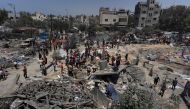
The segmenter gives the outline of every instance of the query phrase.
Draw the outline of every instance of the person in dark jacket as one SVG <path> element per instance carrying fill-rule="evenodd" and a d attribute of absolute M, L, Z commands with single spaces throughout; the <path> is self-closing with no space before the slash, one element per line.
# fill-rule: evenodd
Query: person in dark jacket
<path fill-rule="evenodd" d="M 25 65 L 24 66 L 23 71 L 23 75 L 26 80 L 27 77 L 27 69 Z"/>
<path fill-rule="evenodd" d="M 174 91 L 176 87 L 178 83 L 178 82 L 177 78 L 175 78 L 172 83 L 172 88 Z"/>
<path fill-rule="evenodd" d="M 166 82 L 164 81 L 161 87 L 160 94 L 162 98 L 164 94 L 166 89 L 167 89 L 166 84 Z"/>
<path fill-rule="evenodd" d="M 154 84 L 156 87 L 157 84 L 160 80 L 159 76 L 157 75 L 154 79 Z"/>
<path fill-rule="evenodd" d="M 111 60 L 112 64 L 111 62 L 112 66 L 114 66 L 115 58 L 116 57 L 112 56 Z"/>

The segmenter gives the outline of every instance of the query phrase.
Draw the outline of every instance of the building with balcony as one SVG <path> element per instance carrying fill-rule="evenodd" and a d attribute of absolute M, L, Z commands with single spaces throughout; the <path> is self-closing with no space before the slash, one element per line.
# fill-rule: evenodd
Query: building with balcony
<path fill-rule="evenodd" d="M 142 28 L 146 26 L 152 26 L 158 23 L 159 21 L 160 14 L 161 10 L 161 7 L 158 2 L 155 1 L 157 0 L 147 0 L 147 2 L 138 2 L 138 3 L 135 8 L 135 25 L 138 27 L 142 27 Z"/>

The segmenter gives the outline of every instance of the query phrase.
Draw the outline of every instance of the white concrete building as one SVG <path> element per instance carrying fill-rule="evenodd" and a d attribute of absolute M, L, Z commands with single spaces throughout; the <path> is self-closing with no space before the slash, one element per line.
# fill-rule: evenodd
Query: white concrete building
<path fill-rule="evenodd" d="M 82 24 L 89 25 L 89 16 L 83 15 L 80 15 L 76 16 L 76 18 L 77 22 Z"/>
<path fill-rule="evenodd" d="M 15 16 L 15 14 L 13 13 L 8 13 L 8 18 L 12 20 L 14 20 Z M 16 13 L 16 20 L 20 18 L 20 13 Z"/>
<path fill-rule="evenodd" d="M 121 9 L 117 11 L 116 10 L 110 11 L 109 8 L 100 8 L 99 12 L 100 20 L 100 25 L 107 26 L 114 25 L 116 22 L 118 26 L 126 26 L 128 23 L 128 11 L 127 11 L 123 9 Z"/>
<path fill-rule="evenodd" d="M 39 12 L 36 12 L 35 14 L 31 16 L 33 20 L 45 21 L 43 20 L 47 19 L 47 16 Z"/>

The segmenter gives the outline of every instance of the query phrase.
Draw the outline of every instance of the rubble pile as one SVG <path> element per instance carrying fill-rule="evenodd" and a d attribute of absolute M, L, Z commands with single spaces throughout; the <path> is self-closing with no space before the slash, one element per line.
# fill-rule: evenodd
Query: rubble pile
<path fill-rule="evenodd" d="M 129 66 L 126 70 L 126 71 L 135 81 L 140 82 L 144 82 L 145 80 L 145 72 L 142 71 L 140 67 L 134 66 Z"/>
<path fill-rule="evenodd" d="M 82 83 L 75 83 L 75 82 L 68 79 L 68 78 L 61 81 L 42 81 L 44 80 L 39 81 L 35 81 L 28 84 L 19 89 L 14 93 L 17 95 L 23 95 L 27 98 L 24 100 L 31 100 L 38 104 L 42 103 L 44 97 L 48 97 L 46 99 L 46 105 L 56 105 L 60 107 L 65 109 L 68 108 L 72 109 L 77 107 L 82 108 L 95 108 L 94 103 L 90 95 L 86 90 L 85 92 L 83 85 L 82 87 Z"/>
<path fill-rule="evenodd" d="M 154 91 L 148 88 L 145 89 L 144 87 L 141 87 L 137 85 L 138 86 L 134 85 L 129 85 L 126 92 L 122 94 L 121 106 L 122 108 L 133 109 L 150 109 L 154 107 L 154 101 L 155 97 L 154 96 L 156 95 L 155 92 L 152 92 Z"/>
<path fill-rule="evenodd" d="M 3 97 L 1 98 L 0 99 L 0 108 L 3 109 L 9 109 L 9 108 L 11 104 L 15 99 L 15 97 Z"/>
<path fill-rule="evenodd" d="M 31 57 L 31 56 L 35 55 L 34 50 L 34 49 L 30 47 L 28 48 L 20 48 L 19 45 L 21 43 L 17 43 L 21 41 L 13 41 L 9 43 L 8 44 L 9 48 L 4 48 L 2 44 L 0 44 L 0 65 L 6 68 L 12 67 L 14 66 L 13 62 L 15 62 L 20 65 L 20 64 L 24 64 L 28 62 L 28 61 Z"/>

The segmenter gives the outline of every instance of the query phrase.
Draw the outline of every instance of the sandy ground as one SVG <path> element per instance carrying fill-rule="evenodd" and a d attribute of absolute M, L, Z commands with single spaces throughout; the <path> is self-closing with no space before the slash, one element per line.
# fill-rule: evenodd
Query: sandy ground
<path fill-rule="evenodd" d="M 28 77 L 26 80 L 23 76 L 23 66 L 19 66 L 19 69 L 10 68 L 8 69 L 7 70 L 9 74 L 7 79 L 3 81 L 0 81 L 0 96 L 4 96 L 8 95 L 13 92 L 14 92 L 14 90 L 18 87 L 19 83 L 25 83 L 30 81 L 30 79 L 37 79 L 39 78 L 34 78 L 35 76 L 44 78 L 46 77 L 43 77 L 41 73 L 40 68 L 38 61 L 38 58 L 37 57 L 30 59 L 30 63 L 27 64 Z M 51 51 L 47 57 L 48 59 L 48 64 L 52 61 L 51 54 L 52 56 L 52 52 Z M 18 84 L 16 84 L 16 75 L 19 74 L 20 76 L 19 81 L 18 79 Z M 51 67 L 52 68 L 48 69 L 48 72 L 53 72 L 53 68 Z M 48 75 L 50 75 L 49 73 Z"/>

